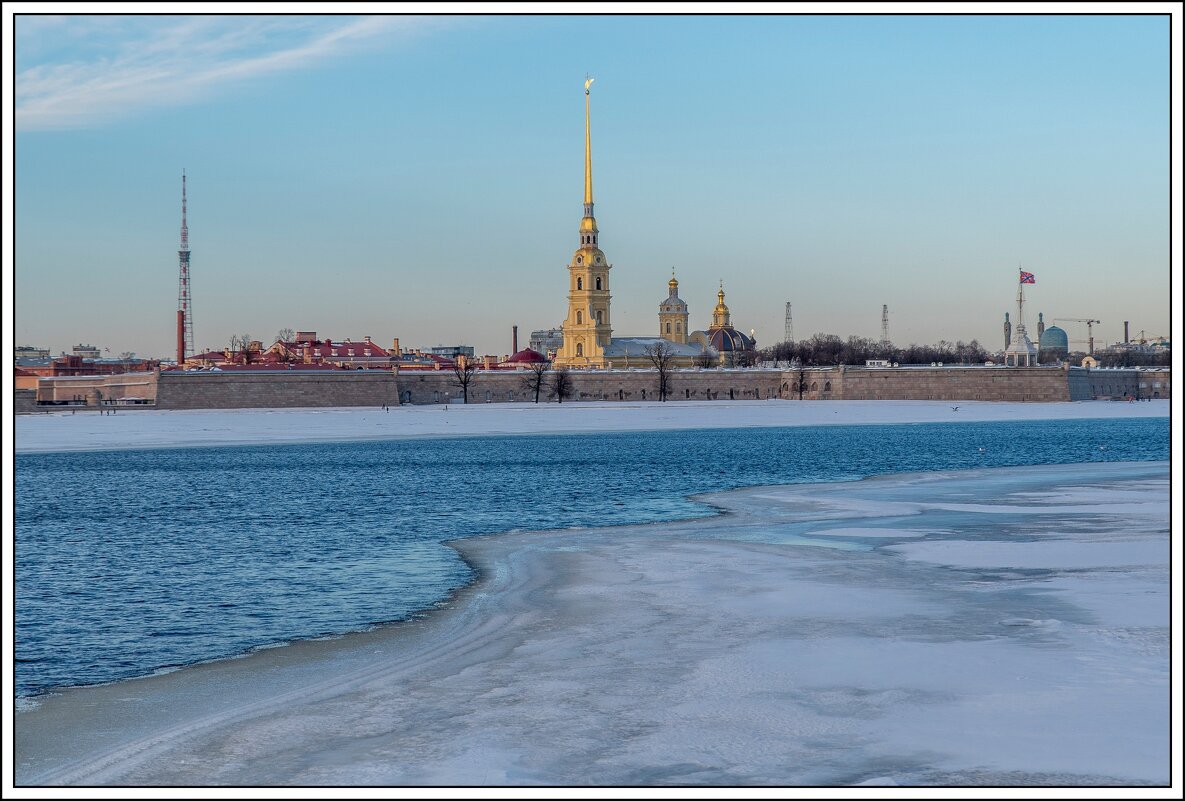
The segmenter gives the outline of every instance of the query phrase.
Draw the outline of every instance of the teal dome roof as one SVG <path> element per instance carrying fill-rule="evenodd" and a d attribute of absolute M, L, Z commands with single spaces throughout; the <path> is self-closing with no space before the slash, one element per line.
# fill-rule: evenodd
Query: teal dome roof
<path fill-rule="evenodd" d="M 1059 349 L 1064 351 L 1068 351 L 1068 337 L 1065 331 L 1059 327 L 1055 326 L 1049 326 L 1042 334 L 1039 341 L 1039 346 L 1041 350 L 1054 350 Z"/>

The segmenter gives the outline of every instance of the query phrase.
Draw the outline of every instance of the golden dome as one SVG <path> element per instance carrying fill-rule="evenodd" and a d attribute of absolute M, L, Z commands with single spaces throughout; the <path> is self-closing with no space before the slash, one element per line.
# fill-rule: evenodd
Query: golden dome
<path fill-rule="evenodd" d="M 598 231 L 596 224 L 595 218 L 590 216 L 582 217 L 579 230 L 583 233 L 594 233 Z"/>

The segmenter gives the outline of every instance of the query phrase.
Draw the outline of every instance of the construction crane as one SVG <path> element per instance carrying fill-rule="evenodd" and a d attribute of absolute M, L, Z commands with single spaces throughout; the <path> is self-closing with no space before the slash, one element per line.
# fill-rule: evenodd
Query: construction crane
<path fill-rule="evenodd" d="M 1092 325 L 1102 322 L 1096 319 L 1076 318 L 1055 318 L 1054 322 L 1063 321 L 1068 321 L 1086 323 L 1088 330 L 1088 355 L 1093 356 L 1094 348 L 1093 332 Z"/>

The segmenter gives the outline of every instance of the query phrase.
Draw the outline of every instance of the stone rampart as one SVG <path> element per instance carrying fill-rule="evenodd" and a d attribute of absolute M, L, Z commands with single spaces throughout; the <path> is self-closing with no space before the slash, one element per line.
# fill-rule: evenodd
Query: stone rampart
<path fill-rule="evenodd" d="M 39 412 L 36 402 L 36 390 L 30 389 L 14 389 L 13 414 L 27 414 Z"/>
<path fill-rule="evenodd" d="M 37 401 L 43 403 L 71 402 L 88 405 L 98 405 L 103 402 L 120 401 L 132 401 L 151 403 L 157 399 L 157 373 L 151 372 L 92 376 L 60 376 L 41 378 L 38 384 Z"/>
<path fill-rule="evenodd" d="M 670 378 L 671 400 L 747 400 L 772 398 L 814 400 L 1062 401 L 1098 398 L 1170 398 L 1169 370 L 971 367 L 874 368 L 845 367 L 793 369 L 702 369 L 673 371 Z M 161 409 L 197 409 L 371 406 L 458 402 L 462 393 L 451 370 L 395 373 L 375 370 L 298 372 L 278 371 L 173 372 L 43 379 L 37 392 L 37 402 L 106 403 L 144 399 Z M 649 401 L 658 399 L 658 375 L 654 369 L 572 371 L 573 401 Z M 470 403 L 530 401 L 534 398 L 525 383 L 526 371 L 478 371 L 469 386 Z M 541 394 L 540 400 L 554 402 L 548 386 Z M 13 408 L 31 411 L 27 398 Z M 797 388 L 800 377 L 805 386 L 801 394 Z"/>
<path fill-rule="evenodd" d="M 157 390 L 157 409 L 203 409 L 370 406 L 394 405 L 398 403 L 395 376 L 389 371 L 326 371 L 195 372 L 165 372 L 160 375 Z"/>
<path fill-rule="evenodd" d="M 709 369 L 673 371 L 670 376 L 670 400 L 696 400 L 765 399 L 777 397 L 782 374 L 781 369 Z M 659 400 L 658 371 L 639 369 L 635 370 L 571 370 L 573 392 L 570 401 L 626 401 Z M 462 397 L 462 391 L 450 371 L 401 372 L 398 376 L 399 398 L 402 403 L 419 404 L 452 402 Z M 529 373 L 525 371 L 476 372 L 469 386 L 469 403 L 534 401 L 534 393 L 527 388 L 525 380 Z M 540 394 L 540 402 L 550 400 L 550 388 L 546 386 Z M 549 385 L 553 374 L 549 373 L 545 379 Z"/>
<path fill-rule="evenodd" d="M 1019 368 L 968 366 L 870 368 L 842 367 L 802 370 L 806 387 L 802 399 L 870 400 L 1015 401 L 1069 401 L 1070 397 L 1066 371 L 1060 368 Z M 799 371 L 787 370 L 780 392 L 782 397 L 798 398 Z"/>

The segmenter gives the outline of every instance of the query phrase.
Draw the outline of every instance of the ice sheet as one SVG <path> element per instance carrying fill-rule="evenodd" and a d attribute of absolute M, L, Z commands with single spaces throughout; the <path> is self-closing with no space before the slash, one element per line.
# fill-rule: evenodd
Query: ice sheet
<path fill-rule="evenodd" d="M 462 436 L 505 434 L 823 425 L 1157 417 L 1169 416 L 1169 400 L 1134 404 L 1099 401 L 1052 403 L 960 402 L 957 414 L 945 401 L 785 401 L 773 399 L 764 401 L 590 402 L 400 406 L 386 412 L 376 408 L 345 408 L 157 411 L 130 409 L 111 416 L 88 411 L 15 416 L 14 440 L 16 453 L 78 450 L 382 439 L 421 436 Z"/>
<path fill-rule="evenodd" d="M 1166 463 L 1111 463 L 889 477 L 860 482 L 735 491 L 709 498 L 730 513 L 698 521 L 607 529 L 507 534 L 455 544 L 484 576 L 450 605 L 423 620 L 330 641 L 304 643 L 116 685 L 70 691 L 16 717 L 15 753 L 19 784 L 193 784 L 898 785 L 1124 785 L 1169 782 L 1169 685 Z M 909 541 L 861 551 L 779 544 L 788 530 L 834 540 L 836 527 L 875 528 L 871 507 L 886 493 L 920 509 L 908 518 Z M 1093 509 L 1055 539 L 1032 537 L 1034 492 L 1057 502 L 1100 485 L 1114 488 L 1142 512 L 1136 517 Z M 790 513 L 796 496 L 802 508 L 820 502 L 827 514 L 807 523 Z M 997 503 L 1022 509 L 1007 518 L 975 511 Z M 931 508 L 957 499 L 971 508 L 956 512 Z M 982 539 L 983 518 L 990 518 L 992 540 Z"/>

